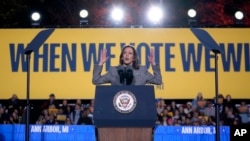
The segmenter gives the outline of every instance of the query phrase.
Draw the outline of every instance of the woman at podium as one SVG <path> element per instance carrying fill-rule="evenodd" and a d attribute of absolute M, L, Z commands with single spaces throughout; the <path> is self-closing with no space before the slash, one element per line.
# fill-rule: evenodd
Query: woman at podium
<path fill-rule="evenodd" d="M 143 66 L 139 65 L 138 56 L 136 51 L 134 47 L 130 45 L 125 45 L 127 46 L 124 46 L 121 52 L 119 59 L 119 65 L 117 66 L 111 66 L 109 71 L 101 76 L 103 65 L 109 58 L 106 53 L 106 49 L 102 49 L 100 56 L 100 60 L 98 64 L 94 65 L 92 83 L 96 85 L 105 84 L 105 83 L 109 83 L 112 85 L 139 85 L 152 84 L 161 85 L 162 83 L 162 78 L 160 68 L 161 67 L 157 64 L 155 62 L 154 50 L 152 48 L 148 57 L 148 59 L 152 67 L 153 73 L 153 74 L 149 72 L 145 66 Z"/>

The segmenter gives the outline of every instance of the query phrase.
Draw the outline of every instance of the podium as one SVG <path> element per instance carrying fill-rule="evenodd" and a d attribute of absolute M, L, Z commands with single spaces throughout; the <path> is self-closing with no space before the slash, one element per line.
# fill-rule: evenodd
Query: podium
<path fill-rule="evenodd" d="M 155 125 L 157 118 L 156 110 L 155 101 L 154 87 L 150 85 L 148 86 L 106 86 L 96 86 L 95 99 L 93 121 L 94 119 L 94 124 L 97 129 L 97 135 L 98 141 L 152 141 L 152 130 Z"/>

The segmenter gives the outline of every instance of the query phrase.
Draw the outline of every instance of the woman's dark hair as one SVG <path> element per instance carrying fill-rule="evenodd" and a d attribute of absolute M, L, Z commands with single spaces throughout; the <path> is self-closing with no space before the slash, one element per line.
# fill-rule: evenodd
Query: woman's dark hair
<path fill-rule="evenodd" d="M 123 65 L 124 63 L 122 59 L 124 51 L 126 48 L 131 48 L 133 51 L 134 58 L 133 59 L 132 67 L 135 69 L 139 69 L 139 62 L 137 53 L 135 49 L 132 45 L 125 45 L 122 49 L 122 51 L 120 55 L 119 60 L 120 65 Z"/>

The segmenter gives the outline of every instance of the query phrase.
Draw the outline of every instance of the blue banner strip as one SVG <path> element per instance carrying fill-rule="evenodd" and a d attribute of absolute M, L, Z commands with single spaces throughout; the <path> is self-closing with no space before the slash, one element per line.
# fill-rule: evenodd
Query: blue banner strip
<path fill-rule="evenodd" d="M 56 141 L 54 140 L 67 141 L 71 140 L 74 141 L 96 141 L 96 136 L 95 127 L 90 125 L 30 125 L 30 141 Z M 168 140 L 175 141 L 215 141 L 216 137 L 216 132 L 214 126 L 156 126 L 154 133 L 154 141 L 164 141 Z M 25 125 L 12 125 L 0 125 L 0 141 L 25 141 Z M 227 126 L 220 126 L 220 141 L 230 141 L 230 128 Z"/>
<path fill-rule="evenodd" d="M 96 141 L 95 132 L 95 128 L 94 126 L 86 125 L 31 125 L 30 128 L 30 141 Z M 25 125 L 0 125 L 0 141 L 25 141 Z"/>

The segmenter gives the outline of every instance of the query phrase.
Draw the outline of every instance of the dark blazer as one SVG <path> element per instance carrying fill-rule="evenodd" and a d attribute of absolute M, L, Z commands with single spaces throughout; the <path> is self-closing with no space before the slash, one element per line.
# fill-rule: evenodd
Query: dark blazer
<path fill-rule="evenodd" d="M 153 67 L 152 65 L 153 73 L 154 74 L 149 73 L 146 67 L 142 66 L 137 70 L 133 69 L 133 76 L 134 76 L 133 80 L 132 85 L 139 85 L 152 84 L 161 85 L 162 83 L 162 78 L 159 65 L 154 65 Z M 98 65 L 94 65 L 92 83 L 96 85 L 102 84 L 109 83 L 112 85 L 123 85 L 121 84 L 120 83 L 120 78 L 118 72 L 118 66 L 116 67 L 111 66 L 109 71 L 106 74 L 102 75 L 101 74 L 103 66 Z"/>

